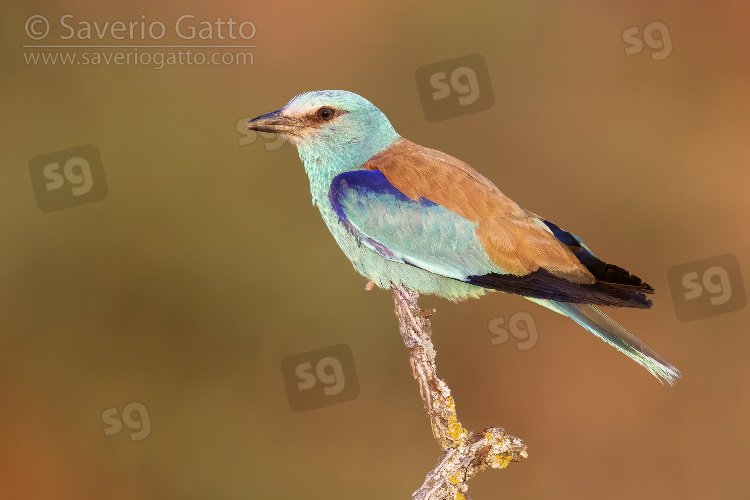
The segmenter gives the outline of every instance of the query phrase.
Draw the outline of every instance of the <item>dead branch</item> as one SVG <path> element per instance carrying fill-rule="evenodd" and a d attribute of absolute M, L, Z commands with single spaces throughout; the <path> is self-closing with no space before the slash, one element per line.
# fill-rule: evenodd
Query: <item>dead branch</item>
<path fill-rule="evenodd" d="M 418 382 L 426 413 L 430 420 L 433 434 L 444 452 L 438 464 L 427 476 L 423 484 L 412 496 L 414 500 L 462 500 L 467 498 L 468 487 L 466 481 L 485 468 L 504 468 L 511 462 L 519 461 L 528 456 L 524 442 L 519 438 L 508 435 L 501 427 L 489 427 L 480 432 L 472 433 L 463 427 L 457 417 L 454 400 L 446 383 L 437 377 L 435 361 L 436 352 L 431 341 L 431 326 L 428 319 L 435 311 L 422 311 L 417 304 L 419 293 L 393 287 L 395 312 L 399 322 L 400 332 L 406 346 L 411 350 L 410 359 L 414 377 Z"/>

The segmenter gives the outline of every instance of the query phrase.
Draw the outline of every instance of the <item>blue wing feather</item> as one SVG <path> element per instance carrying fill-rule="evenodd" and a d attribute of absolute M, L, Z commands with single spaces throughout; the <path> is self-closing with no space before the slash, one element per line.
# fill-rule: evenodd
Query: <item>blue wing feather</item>
<path fill-rule="evenodd" d="M 576 303 L 647 308 L 652 304 L 643 293 L 653 291 L 650 287 L 623 269 L 598 260 L 577 237 L 564 231 L 550 222 L 539 219 L 558 240 L 572 251 L 583 265 L 600 281 L 585 286 L 556 276 L 542 267 L 520 276 L 503 269 L 489 257 L 477 233 L 475 223 L 426 198 L 412 199 L 392 185 L 380 170 L 358 170 L 339 174 L 333 180 L 329 190 L 329 200 L 332 209 L 340 221 L 362 245 L 388 260 L 411 265 L 438 275 L 458 280 L 484 288 L 519 294 L 527 297 Z"/>
<path fill-rule="evenodd" d="M 491 262 L 476 235 L 474 223 L 425 198 L 411 199 L 392 185 L 379 170 L 358 170 L 339 174 L 333 179 L 329 192 L 329 201 L 334 212 L 345 226 L 364 245 L 387 259 L 416 266 L 439 275 L 466 281 L 468 276 L 490 272 L 504 272 Z"/>

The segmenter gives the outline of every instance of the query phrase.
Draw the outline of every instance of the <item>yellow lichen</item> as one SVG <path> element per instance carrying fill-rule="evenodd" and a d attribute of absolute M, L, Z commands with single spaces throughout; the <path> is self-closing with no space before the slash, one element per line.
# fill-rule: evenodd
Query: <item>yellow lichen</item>
<path fill-rule="evenodd" d="M 455 411 L 455 404 L 452 397 L 449 396 L 446 400 L 447 405 L 450 410 L 450 415 L 448 421 L 448 433 L 450 437 L 458 446 L 463 445 L 468 432 L 464 429 L 458 420 Z"/>
<path fill-rule="evenodd" d="M 505 468 L 512 461 L 512 457 L 509 455 L 500 455 L 502 456 L 497 456 L 493 458 L 492 465 L 493 468 Z"/>

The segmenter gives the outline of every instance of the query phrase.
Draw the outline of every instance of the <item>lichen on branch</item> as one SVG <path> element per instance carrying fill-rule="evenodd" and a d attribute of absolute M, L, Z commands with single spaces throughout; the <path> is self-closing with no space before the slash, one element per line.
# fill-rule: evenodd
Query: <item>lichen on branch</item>
<path fill-rule="evenodd" d="M 511 462 L 519 461 L 528 456 L 524 442 L 519 438 L 511 436 L 500 427 L 492 427 L 473 433 L 464 428 L 458 419 L 455 404 L 448 385 L 437 377 L 435 359 L 436 354 L 431 339 L 431 326 L 429 318 L 435 311 L 425 311 L 419 308 L 417 302 L 419 294 L 399 287 L 393 287 L 395 313 L 399 321 L 400 332 L 405 344 L 410 350 L 410 358 L 413 374 L 418 383 L 425 411 L 430 420 L 433 434 L 444 452 L 437 466 L 428 473 L 423 484 L 412 496 L 414 500 L 454 500 L 467 498 L 468 487 L 465 482 L 479 472 L 488 468 L 504 468 Z"/>

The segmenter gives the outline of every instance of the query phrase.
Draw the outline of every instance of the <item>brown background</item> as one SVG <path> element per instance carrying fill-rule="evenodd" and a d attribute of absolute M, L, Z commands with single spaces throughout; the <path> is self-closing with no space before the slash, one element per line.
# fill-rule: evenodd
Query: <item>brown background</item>
<path fill-rule="evenodd" d="M 733 252 L 750 275 L 747 225 L 750 146 L 749 9 L 729 2 L 700 5 L 681 2 L 585 3 L 407 4 L 244 2 L 188 2 L 172 8 L 139 1 L 108 8 L 85 1 L 27 4 L 14 0 L 0 14 L 2 89 L 0 101 L 0 497 L 46 499 L 409 498 L 438 457 L 394 320 L 389 292 L 367 292 L 310 204 L 308 182 L 293 146 L 267 152 L 261 142 L 239 148 L 235 121 L 279 108 L 298 92 L 336 87 L 357 92 L 380 106 L 403 136 L 468 161 L 523 206 L 584 237 L 597 254 L 640 275 L 658 289 L 652 311 L 614 311 L 613 316 L 682 370 L 684 377 L 671 389 L 570 321 L 517 297 L 496 295 L 460 304 L 425 297 L 422 305 L 439 308 L 434 324 L 439 370 L 452 387 L 462 422 L 472 430 L 498 424 L 528 442 L 530 458 L 505 470 L 485 472 L 469 483 L 474 498 L 747 498 L 750 434 L 749 308 L 687 323 L 676 319 L 666 276 L 671 266 Z M 174 20 L 182 14 L 252 20 L 257 28 L 254 66 L 171 66 L 159 71 L 144 66 L 27 66 L 23 59 L 24 23 L 34 13 L 56 18 L 69 12 L 78 20 Z M 343 342 L 352 348 L 362 391 L 355 401 L 303 413 L 289 409 L 279 366 L 283 357 Z M 110 194 L 102 201 L 47 214 L 37 208 L 27 166 L 32 157 L 88 143 L 100 149 Z M 475 53 L 487 58 L 496 104 L 488 111 L 434 123 L 424 119 L 413 75 L 420 66 Z M 147 407 L 154 431 L 142 442 L 103 434 L 101 411 L 141 400 Z M 519 311 L 532 312 L 539 332 L 538 346 L 521 353 L 510 344 L 491 347 L 487 322 Z M 657 63 L 647 53 L 625 57 L 622 31 L 658 20 L 668 24 L 675 52 Z"/>

